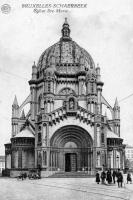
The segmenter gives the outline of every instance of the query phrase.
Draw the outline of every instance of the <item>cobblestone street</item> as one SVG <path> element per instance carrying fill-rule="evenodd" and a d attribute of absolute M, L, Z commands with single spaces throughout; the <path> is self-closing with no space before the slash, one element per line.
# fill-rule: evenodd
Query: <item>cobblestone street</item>
<path fill-rule="evenodd" d="M 65 200 L 118 200 L 128 200 L 132 200 L 133 198 L 133 184 L 129 184 L 124 188 L 118 188 L 117 185 L 113 185 L 109 186 L 105 185 L 100 185 L 102 184 L 97 185 L 94 178 L 64 178 L 66 179 L 61 178 L 55 179 L 57 178 L 49 179 L 49 178 L 38 180 L 23 180 L 25 181 L 9 178 L 0 178 L 0 199 L 3 200 L 56 200 L 60 199 Z"/>

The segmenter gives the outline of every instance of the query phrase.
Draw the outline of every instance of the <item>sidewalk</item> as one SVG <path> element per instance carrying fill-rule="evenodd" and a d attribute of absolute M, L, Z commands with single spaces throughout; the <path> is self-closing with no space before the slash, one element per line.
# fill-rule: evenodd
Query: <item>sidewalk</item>
<path fill-rule="evenodd" d="M 94 178 L 46 178 L 38 180 L 28 180 L 30 179 L 24 180 L 24 181 L 11 178 L 0 178 L 0 199 L 3 200 L 60 200 L 58 199 L 65 200 L 118 200 L 129 200 L 129 196 L 130 192 L 128 188 L 118 188 L 117 184 L 108 186 L 108 185 L 97 184 Z"/>

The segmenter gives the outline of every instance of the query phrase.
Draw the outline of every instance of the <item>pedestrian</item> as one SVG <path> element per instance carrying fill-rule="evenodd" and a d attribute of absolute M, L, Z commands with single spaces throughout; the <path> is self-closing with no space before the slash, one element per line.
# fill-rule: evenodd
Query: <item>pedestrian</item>
<path fill-rule="evenodd" d="M 120 169 L 118 169 L 117 177 L 118 187 L 122 187 L 123 177 L 122 172 L 121 174 Z"/>
<path fill-rule="evenodd" d="M 114 185 L 115 183 L 116 171 L 114 170 L 112 174 L 113 180 Z"/>
<path fill-rule="evenodd" d="M 98 185 L 100 181 L 100 175 L 98 171 L 96 173 L 96 181 Z"/>
<path fill-rule="evenodd" d="M 27 175 L 26 171 L 23 175 L 24 179 L 28 178 L 27 177 Z"/>
<path fill-rule="evenodd" d="M 105 184 L 106 174 L 104 170 L 103 170 L 101 174 L 102 185 L 103 184 Z"/>
<path fill-rule="evenodd" d="M 111 170 L 108 170 L 107 173 L 107 177 L 106 175 L 107 178 L 106 179 L 109 185 L 112 181 L 112 179 Z"/>
<path fill-rule="evenodd" d="M 130 172 L 128 172 L 127 175 L 127 185 L 129 181 L 131 185 L 132 181 L 132 180 Z"/>

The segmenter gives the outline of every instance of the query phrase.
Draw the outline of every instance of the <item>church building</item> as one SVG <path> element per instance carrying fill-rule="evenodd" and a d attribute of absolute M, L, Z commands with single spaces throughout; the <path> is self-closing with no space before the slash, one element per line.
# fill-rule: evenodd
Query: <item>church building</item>
<path fill-rule="evenodd" d="M 90 54 L 83 48 L 78 45 L 70 36 L 71 31 L 66 18 L 61 31 L 61 37 L 59 41 L 48 48 L 42 53 L 37 64 L 34 63 L 32 67 L 32 77 L 29 82 L 30 90 L 29 96 L 19 106 L 16 95 L 12 107 L 12 133 L 10 143 L 5 144 L 5 168 L 10 172 L 10 176 L 14 176 L 20 171 L 27 171 L 30 169 L 41 169 L 42 176 L 46 176 L 49 172 L 55 173 L 60 171 L 65 172 L 76 172 L 85 171 L 91 174 L 94 174 L 96 170 L 109 169 L 124 168 L 124 149 L 123 140 L 120 136 L 120 109 L 117 98 L 113 107 L 110 106 L 110 105 L 102 94 L 103 86 L 104 84 L 101 79 L 99 64 L 96 66 Z M 105 112 L 103 114 L 103 106 L 107 107 L 111 115 L 110 119 Z M 24 108 L 28 103 L 30 106 L 29 112 L 25 114 Z"/>

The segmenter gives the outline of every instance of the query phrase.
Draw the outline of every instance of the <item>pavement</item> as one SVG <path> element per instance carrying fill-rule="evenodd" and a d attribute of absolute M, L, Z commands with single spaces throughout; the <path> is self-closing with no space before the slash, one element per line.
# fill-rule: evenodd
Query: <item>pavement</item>
<path fill-rule="evenodd" d="M 125 184 L 125 187 L 121 188 L 118 188 L 117 184 L 106 185 L 98 184 L 95 182 L 95 178 L 43 178 L 39 180 L 31 180 L 27 179 L 22 181 L 23 180 L 18 180 L 15 178 L 5 178 L 1 177 L 0 180 L 0 200 L 133 200 L 133 184 Z"/>

